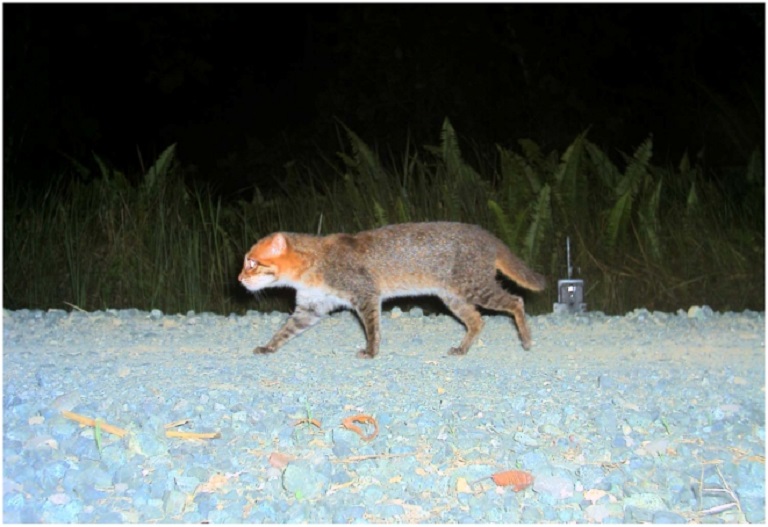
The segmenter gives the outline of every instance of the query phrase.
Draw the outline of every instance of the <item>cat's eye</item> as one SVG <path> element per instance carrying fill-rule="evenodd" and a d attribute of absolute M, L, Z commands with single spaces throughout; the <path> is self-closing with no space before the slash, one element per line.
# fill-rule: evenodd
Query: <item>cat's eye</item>
<path fill-rule="evenodd" d="M 247 263 L 249 269 L 254 269 L 258 265 L 256 261 L 248 258 Z"/>

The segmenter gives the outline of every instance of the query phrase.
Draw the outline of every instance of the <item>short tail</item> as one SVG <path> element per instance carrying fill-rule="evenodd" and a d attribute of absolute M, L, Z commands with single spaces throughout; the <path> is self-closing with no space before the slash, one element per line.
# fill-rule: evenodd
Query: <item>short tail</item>
<path fill-rule="evenodd" d="M 500 247 L 498 251 L 495 263 L 495 267 L 506 276 L 525 288 L 534 291 L 542 291 L 546 286 L 546 278 L 542 275 L 532 270 L 519 258 L 515 255 L 506 247 Z"/>

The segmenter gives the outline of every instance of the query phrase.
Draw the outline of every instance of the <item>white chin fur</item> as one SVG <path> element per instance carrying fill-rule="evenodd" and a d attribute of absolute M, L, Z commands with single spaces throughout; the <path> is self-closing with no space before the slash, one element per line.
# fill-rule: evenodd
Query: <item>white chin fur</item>
<path fill-rule="evenodd" d="M 251 291 L 257 291 L 264 288 L 275 284 L 276 281 L 273 278 L 261 276 L 262 277 L 252 277 L 242 281 L 243 286 L 247 289 Z"/>

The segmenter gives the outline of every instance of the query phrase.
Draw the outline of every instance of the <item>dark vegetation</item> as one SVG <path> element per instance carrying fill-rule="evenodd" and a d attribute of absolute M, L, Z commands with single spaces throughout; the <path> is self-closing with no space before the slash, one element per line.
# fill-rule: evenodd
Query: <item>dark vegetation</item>
<path fill-rule="evenodd" d="M 551 311 L 557 279 L 566 276 L 565 238 L 570 235 L 576 275 L 586 280 L 588 308 L 619 314 L 637 307 L 666 311 L 705 303 L 718 310 L 764 309 L 765 254 L 764 113 L 765 42 L 763 5 L 255 5 L 5 4 L 4 13 L 3 305 L 8 308 L 156 308 L 172 312 L 286 308 L 285 296 L 269 294 L 254 302 L 235 281 L 244 252 L 260 237 L 278 229 L 317 233 L 352 232 L 391 222 L 453 220 L 481 224 L 498 235 L 551 282 L 546 293 L 526 296 L 531 313 Z"/>
<path fill-rule="evenodd" d="M 256 304 L 241 291 L 236 279 L 245 251 L 261 236 L 277 230 L 324 233 L 353 232 L 394 222 L 448 220 L 478 223 L 494 232 L 552 283 L 565 276 L 565 236 L 572 237 L 575 268 L 586 281 L 588 307 L 619 314 L 637 307 L 671 311 L 700 303 L 721 310 L 764 309 L 764 189 L 762 159 L 756 150 L 740 175 L 745 192 L 738 200 L 720 190 L 686 154 L 676 166 L 659 167 L 652 164 L 652 138 L 647 138 L 617 164 L 583 132 L 562 153 L 542 151 L 535 142 L 523 138 L 514 148 L 474 146 L 467 159 L 462 154 L 456 132 L 446 118 L 437 144 L 420 147 L 409 141 L 400 155 L 381 156 L 341 123 L 345 139 L 337 155 L 288 164 L 279 190 L 266 195 L 255 188 L 250 199 L 227 203 L 203 186 L 186 185 L 172 145 L 164 151 L 137 183 L 95 156 L 101 174 L 87 182 L 61 180 L 50 186 L 42 197 L 17 193 L 7 197 L 4 209 L 4 304 L 11 308 L 61 308 L 66 303 L 88 310 L 111 308 L 158 308 L 166 312 L 209 311 L 228 313 L 258 306 L 263 309 L 286 307 L 267 294 Z M 530 312 L 548 312 L 557 296 L 554 286 L 528 299 Z"/>

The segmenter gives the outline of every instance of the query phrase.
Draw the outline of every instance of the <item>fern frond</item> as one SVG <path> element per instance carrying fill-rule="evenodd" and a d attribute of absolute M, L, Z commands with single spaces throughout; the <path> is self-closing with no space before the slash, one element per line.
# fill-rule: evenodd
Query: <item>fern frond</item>
<path fill-rule="evenodd" d="M 176 142 L 168 147 L 163 151 L 155 162 L 146 173 L 142 185 L 147 190 L 155 188 L 160 184 L 166 181 L 168 175 L 173 165 L 175 157 Z"/>
<path fill-rule="evenodd" d="M 502 240 L 510 247 L 515 247 L 514 231 L 512 223 L 509 218 L 499 205 L 492 199 L 488 199 L 488 206 L 496 221 L 498 231 Z"/>
<path fill-rule="evenodd" d="M 395 204 L 398 222 L 401 223 L 410 222 L 411 220 L 409 212 L 406 207 L 404 202 L 402 198 L 398 197 L 396 200 Z"/>
<path fill-rule="evenodd" d="M 444 120 L 440 136 L 441 141 L 440 148 L 440 155 L 445 164 L 449 174 L 459 174 L 461 170 L 462 162 L 461 154 L 454 128 L 452 126 L 447 116 Z"/>
<path fill-rule="evenodd" d="M 660 177 L 654 190 L 646 199 L 644 203 L 640 208 L 640 230 L 651 249 L 652 254 L 657 263 L 662 261 L 662 253 L 661 244 L 658 236 L 659 226 L 659 216 L 660 198 L 663 181 Z"/>
<path fill-rule="evenodd" d="M 502 185 L 500 193 L 508 197 L 507 207 L 513 211 L 531 202 L 533 197 L 539 193 L 541 189 L 541 183 L 538 177 L 522 156 L 499 145 L 496 145 L 500 156 L 501 177 Z"/>
<path fill-rule="evenodd" d="M 764 195 L 764 183 L 765 173 L 763 167 L 763 157 L 759 148 L 755 148 L 750 156 L 749 162 L 747 167 L 746 176 L 746 181 L 751 184 L 759 184 L 762 186 Z"/>
<path fill-rule="evenodd" d="M 636 150 L 629 162 L 624 174 L 617 187 L 617 191 L 618 195 L 623 195 L 629 191 L 636 193 L 644 179 L 648 176 L 648 167 L 652 154 L 652 136 L 649 136 Z"/>
<path fill-rule="evenodd" d="M 583 173 L 581 168 L 584 148 L 583 144 L 586 132 L 582 132 L 569 146 L 563 154 L 554 179 L 556 183 L 556 195 L 562 199 L 562 207 L 569 213 L 570 217 L 577 218 L 583 216 L 583 210 L 586 205 L 587 185 L 587 180 L 583 177 Z"/>
<path fill-rule="evenodd" d="M 545 184 L 540 193 L 533 208 L 533 217 L 525 237 L 523 251 L 525 255 L 525 260 L 532 263 L 537 261 L 541 247 L 546 239 L 551 234 L 552 228 L 551 191 L 549 184 Z"/>
<path fill-rule="evenodd" d="M 633 193 L 628 189 L 615 203 L 609 215 L 608 221 L 607 238 L 609 247 L 615 247 L 620 234 L 626 231 L 626 227 L 630 219 L 633 203 Z"/>
<path fill-rule="evenodd" d="M 617 187 L 617 183 L 620 177 L 619 171 L 606 154 L 598 147 L 590 141 L 585 140 L 585 146 L 592 164 L 594 167 L 599 180 L 604 188 L 613 190 Z"/>
<path fill-rule="evenodd" d="M 564 185 L 568 187 L 574 186 L 580 170 L 580 166 L 582 155 L 585 136 L 586 132 L 583 132 L 571 143 L 561 157 L 561 161 L 555 174 L 555 180 L 560 185 Z"/>
<path fill-rule="evenodd" d="M 110 174 L 111 176 L 111 171 L 105 162 L 94 152 L 92 154 L 96 162 L 99 167 L 100 173 L 102 177 L 105 181 L 109 180 Z"/>
<path fill-rule="evenodd" d="M 686 217 L 691 218 L 697 214 L 699 210 L 700 206 L 700 202 L 696 186 L 696 181 L 692 182 L 692 183 L 686 199 Z"/>
<path fill-rule="evenodd" d="M 528 163 L 533 166 L 540 166 L 543 162 L 543 157 L 539 145 L 530 139 L 524 138 L 518 140 L 518 142 Z"/>
<path fill-rule="evenodd" d="M 344 195 L 346 203 L 354 210 L 356 211 L 366 207 L 366 202 L 365 200 L 359 191 L 352 177 L 349 173 L 345 173 L 343 178 L 344 184 Z"/>
<path fill-rule="evenodd" d="M 343 123 L 339 121 L 346 133 L 349 142 L 352 148 L 354 163 L 354 168 L 362 174 L 375 180 L 379 180 L 384 171 L 378 158 L 363 140 L 354 132 Z M 348 156 L 342 157 L 346 164 L 349 160 Z"/>
<path fill-rule="evenodd" d="M 384 226 L 388 224 L 388 219 L 387 214 L 383 207 L 374 199 L 373 201 L 374 213 L 377 224 L 377 226 Z"/>

